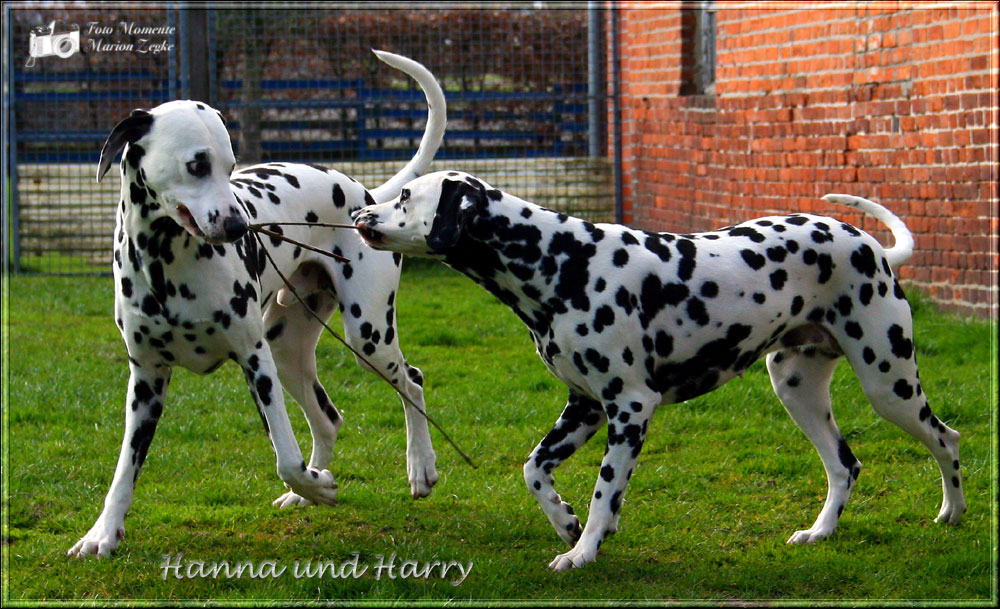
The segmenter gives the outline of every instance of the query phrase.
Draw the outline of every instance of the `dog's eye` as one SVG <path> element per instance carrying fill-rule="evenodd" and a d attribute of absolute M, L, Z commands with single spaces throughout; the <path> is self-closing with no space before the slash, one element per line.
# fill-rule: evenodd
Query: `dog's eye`
<path fill-rule="evenodd" d="M 193 161 L 189 161 L 186 165 L 187 171 L 192 175 L 196 177 L 204 177 L 210 174 L 211 170 L 210 162 L 205 158 L 199 158 L 200 154 Z"/>
<path fill-rule="evenodd" d="M 408 200 L 410 197 L 410 192 L 408 189 L 404 189 L 401 191 L 400 198 L 400 202 L 404 202 Z"/>

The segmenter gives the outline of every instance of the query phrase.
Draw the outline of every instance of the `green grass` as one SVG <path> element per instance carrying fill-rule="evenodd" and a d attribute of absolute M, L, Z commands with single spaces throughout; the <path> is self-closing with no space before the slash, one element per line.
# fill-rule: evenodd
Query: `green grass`
<path fill-rule="evenodd" d="M 89 273 L 111 275 L 111 260 L 110 255 L 106 261 L 99 261 L 92 257 L 65 254 L 60 252 L 49 252 L 44 254 L 22 255 L 19 260 L 20 271 L 24 273 L 71 274 L 85 274 Z"/>
<path fill-rule="evenodd" d="M 832 386 L 838 423 L 865 469 L 833 538 L 807 548 L 784 545 L 791 532 L 809 526 L 822 504 L 826 482 L 818 456 L 774 398 L 762 363 L 717 392 L 658 411 L 629 489 L 619 533 L 605 542 L 597 563 L 579 571 L 553 575 L 544 568 L 564 547 L 525 488 L 520 469 L 526 456 L 555 420 L 565 401 L 565 388 L 543 368 L 525 329 L 512 313 L 472 282 L 442 267 L 414 264 L 405 272 L 398 301 L 402 345 L 409 361 L 424 370 L 429 410 L 480 466 L 470 469 L 434 431 L 440 479 L 430 498 L 412 501 L 405 481 L 403 408 L 389 387 L 356 367 L 344 348 L 327 336 L 319 343 L 320 376 L 346 418 L 331 467 L 341 485 L 339 506 L 277 510 L 269 503 L 284 491 L 275 473 L 273 455 L 238 369 L 231 364 L 204 378 L 177 368 L 165 411 L 139 484 L 121 548 L 108 560 L 70 560 L 63 554 L 90 527 L 100 510 L 120 447 L 127 368 L 124 348 L 112 318 L 112 281 L 108 278 L 14 277 L 10 282 L 7 422 L 3 543 L 5 600 L 191 600 L 338 599 L 358 601 L 529 599 L 535 601 L 705 599 L 747 601 L 957 599 L 983 604 L 996 599 L 995 351 L 990 352 L 995 326 L 941 316 L 917 301 L 916 334 L 922 381 L 937 415 L 963 433 L 962 458 L 969 512 L 958 528 L 933 524 L 941 497 L 939 474 L 927 450 L 872 413 L 846 363 L 840 364 Z M 279 578 L 163 579 L 163 556 L 180 554 L 187 560 L 243 562 L 273 560 L 289 569 Z M 557 471 L 557 487 L 584 517 L 607 435 L 602 432 Z M 404 560 L 473 562 L 472 572 L 459 587 L 440 579 L 374 578 L 378 554 Z M 359 579 L 294 578 L 296 560 L 345 562 L 355 551 L 369 571 Z M 293 405 L 292 420 L 304 451 L 311 445 L 304 419 Z"/>

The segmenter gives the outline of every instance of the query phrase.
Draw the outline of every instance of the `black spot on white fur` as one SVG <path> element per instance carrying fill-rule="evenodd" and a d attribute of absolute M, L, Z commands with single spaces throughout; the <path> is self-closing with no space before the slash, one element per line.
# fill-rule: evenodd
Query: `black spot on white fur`
<path fill-rule="evenodd" d="M 792 372 L 775 380 L 779 394 L 800 395 L 821 389 L 807 364 L 848 355 L 856 371 L 869 383 L 886 383 L 895 399 L 908 401 L 922 397 L 919 382 L 900 371 L 913 369 L 913 345 L 903 326 L 892 319 L 909 315 L 886 298 L 891 283 L 897 300 L 903 297 L 875 240 L 839 221 L 803 214 L 757 220 L 711 233 L 692 235 L 659 234 L 585 222 L 520 201 L 456 172 L 445 178 L 428 176 L 442 186 L 440 200 L 423 201 L 414 182 L 407 205 L 432 205 L 436 212 L 428 239 L 432 252 L 491 292 L 524 322 L 545 365 L 570 387 L 570 399 L 559 421 L 534 450 L 524 472 L 526 482 L 566 542 L 576 543 L 579 521 L 564 517 L 571 509 L 559 500 L 552 504 L 551 471 L 596 432 L 602 411 L 608 426 L 608 446 L 593 497 L 617 516 L 633 461 L 642 446 L 652 408 L 658 403 L 684 401 L 703 394 L 740 375 L 762 355 L 776 351 L 771 363 Z M 843 468 L 852 487 L 861 466 L 841 436 L 831 466 Z M 919 408 L 919 419 L 944 434 L 929 408 Z M 650 396 L 647 403 L 626 400 L 627 409 L 618 403 L 625 396 Z M 600 524 L 605 533 L 615 530 L 609 522 Z M 846 495 L 831 510 L 842 511 Z M 828 424 L 833 415 L 821 412 Z"/>

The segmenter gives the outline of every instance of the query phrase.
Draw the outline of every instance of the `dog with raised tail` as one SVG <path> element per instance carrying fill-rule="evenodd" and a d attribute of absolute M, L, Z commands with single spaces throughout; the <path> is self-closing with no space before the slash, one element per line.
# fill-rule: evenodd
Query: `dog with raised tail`
<path fill-rule="evenodd" d="M 221 113 L 196 101 L 172 101 L 148 111 L 138 109 L 112 129 L 102 150 L 97 177 L 99 181 L 121 151 L 121 191 L 114 240 L 115 319 L 126 345 L 130 372 L 126 402 L 125 431 L 117 467 L 100 516 L 89 532 L 68 551 L 69 556 L 107 555 L 120 544 L 135 484 L 165 403 L 172 367 L 182 366 L 197 373 L 209 373 L 229 359 L 241 366 L 275 453 L 278 473 L 288 490 L 274 502 L 279 506 L 336 503 L 338 486 L 327 468 L 342 419 L 316 375 L 315 347 L 324 326 L 306 308 L 325 321 L 340 307 L 347 341 L 366 361 L 405 395 L 407 478 L 413 498 L 428 496 L 438 477 L 425 415 L 421 371 L 407 363 L 399 347 L 395 311 L 401 256 L 368 248 L 353 230 L 333 230 L 311 224 L 350 222 L 350 214 L 368 205 L 396 197 L 403 184 L 426 171 L 441 143 L 446 123 L 445 96 L 431 73 L 419 63 L 401 56 L 376 50 L 379 59 L 415 78 L 427 98 L 430 115 L 416 155 L 383 185 L 369 192 L 356 180 L 323 166 L 271 162 L 235 171 L 234 151 Z M 296 400 L 308 420 L 313 443 L 309 464 L 304 461 L 286 413 L 283 388 Z M 269 224 L 269 231 L 350 259 L 343 264 L 275 237 L 259 238 L 247 230 L 250 222 Z M 285 275 L 305 302 L 298 301 L 282 282 Z M 304 225 L 279 227 L 278 222 Z"/>
<path fill-rule="evenodd" d="M 942 475 L 943 501 L 936 521 L 957 524 L 966 509 L 959 466 L 959 434 L 934 416 L 918 376 L 910 310 L 893 270 L 912 253 L 913 239 L 903 222 L 875 202 L 846 195 L 826 195 L 825 200 L 853 206 L 887 224 L 897 243 L 887 250 L 860 229 L 829 217 L 801 214 L 761 218 L 715 231 L 693 234 L 653 233 L 610 224 L 595 224 L 531 204 L 463 172 L 437 172 L 409 182 L 395 200 L 363 208 L 354 220 L 365 241 L 374 248 L 440 260 L 476 281 L 511 308 L 529 329 L 541 360 L 569 389 L 568 403 L 555 425 L 532 452 L 524 468 L 524 480 L 558 534 L 572 549 L 551 561 L 550 568 L 560 571 L 592 563 L 604 538 L 616 531 L 625 492 L 656 407 L 706 394 L 742 373 L 763 356 L 777 397 L 819 453 L 830 484 L 825 504 L 811 528 L 794 532 L 788 543 L 811 543 L 832 534 L 861 469 L 834 420 L 828 388 L 838 359 L 847 357 L 875 411 L 923 443 L 936 459 Z M 554 488 L 553 470 L 604 425 L 608 425 L 607 446 L 584 528 Z"/>

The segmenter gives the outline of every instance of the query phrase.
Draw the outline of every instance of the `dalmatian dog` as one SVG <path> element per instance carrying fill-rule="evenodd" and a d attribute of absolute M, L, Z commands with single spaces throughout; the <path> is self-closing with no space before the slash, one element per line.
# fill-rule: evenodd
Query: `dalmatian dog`
<path fill-rule="evenodd" d="M 68 555 L 107 555 L 119 545 L 138 476 L 163 408 L 173 366 L 182 366 L 197 373 L 209 373 L 230 359 L 242 368 L 276 456 L 278 475 L 289 491 L 273 502 L 279 507 L 336 503 L 338 484 L 327 468 L 342 419 L 317 377 L 315 349 L 323 327 L 306 306 L 325 321 L 340 306 L 347 342 L 367 360 L 358 364 L 379 370 L 405 397 L 407 478 L 413 498 L 427 496 L 437 479 L 435 457 L 425 416 L 421 372 L 403 359 L 396 330 L 395 303 L 402 256 L 369 249 L 354 231 L 315 227 L 311 223 L 350 223 L 350 214 L 367 204 L 396 197 L 402 185 L 428 168 L 442 140 L 446 121 L 445 96 L 431 73 L 420 64 L 401 56 L 375 51 L 381 60 L 413 77 L 424 91 L 429 107 L 428 123 L 417 153 L 400 172 L 372 192 L 350 177 L 321 166 L 279 163 L 251 166 L 236 172 L 233 148 L 221 113 L 200 102 L 172 101 L 148 111 L 136 110 L 114 128 L 103 147 L 97 177 L 99 181 L 121 150 L 121 190 L 114 243 L 115 319 L 127 347 L 129 371 L 124 439 L 114 476 L 100 516 L 89 532 L 68 551 Z M 308 420 L 313 443 L 310 461 L 306 465 L 290 426 L 282 389 L 294 397 Z M 305 226 L 268 226 L 271 231 L 350 259 L 345 264 L 273 237 L 260 239 L 248 229 L 248 223 L 297 222 Z M 295 286 L 294 294 L 285 287 L 278 270 Z"/>
<path fill-rule="evenodd" d="M 568 403 L 555 425 L 534 449 L 524 467 L 524 480 L 557 532 L 573 549 L 556 557 L 548 567 L 558 572 L 592 563 L 604 538 L 616 531 L 623 498 L 656 406 L 701 396 L 739 375 L 764 355 L 774 389 L 790 416 L 816 447 L 830 483 L 825 503 L 812 528 L 793 533 L 788 543 L 812 543 L 831 535 L 862 468 L 835 424 L 828 390 L 837 359 L 846 356 L 876 412 L 924 443 L 941 469 L 944 499 L 936 521 L 957 524 L 966 508 L 958 462 L 959 434 L 934 417 L 918 378 L 909 307 L 892 271 L 912 254 L 913 239 L 905 225 L 885 208 L 871 201 L 846 195 L 826 195 L 825 200 L 854 206 L 888 225 L 897 243 L 888 250 L 863 231 L 832 218 L 803 214 L 762 218 L 715 231 L 695 234 L 653 233 L 610 224 L 594 224 L 537 206 L 460 172 L 435 172 L 408 183 L 395 200 L 363 208 L 354 219 L 364 239 L 374 248 L 439 259 L 477 282 L 510 307 L 528 327 L 543 363 L 570 388 Z M 607 423 L 607 446 L 584 528 L 554 488 L 553 470 Z"/>

